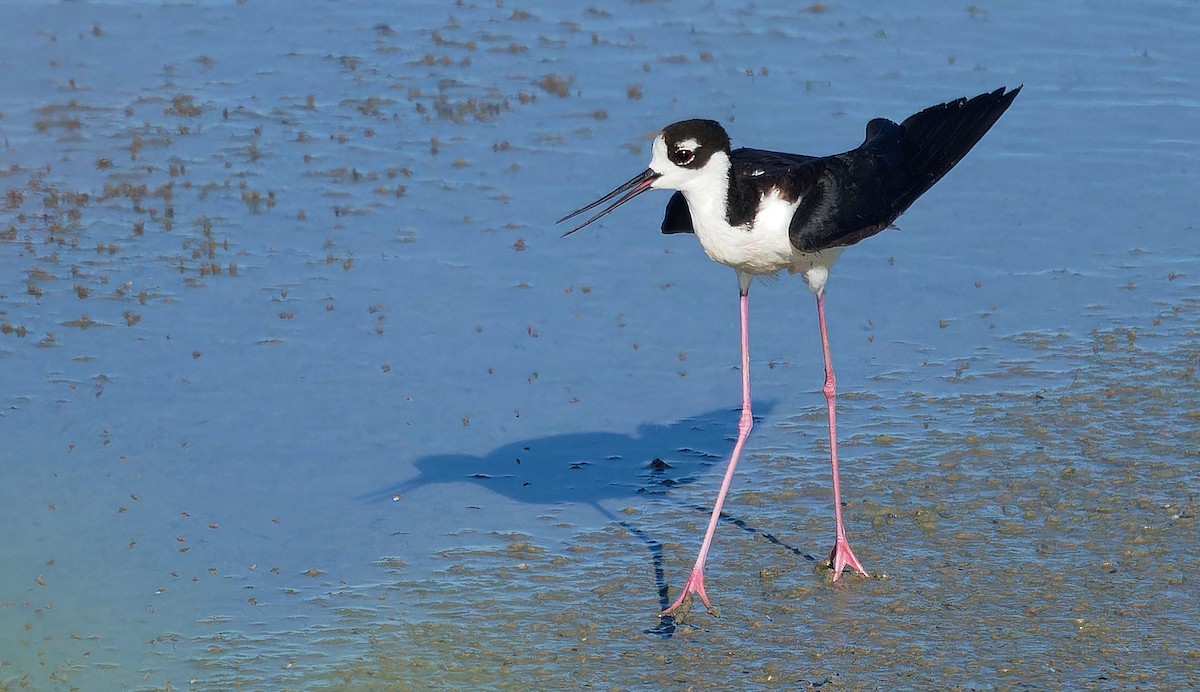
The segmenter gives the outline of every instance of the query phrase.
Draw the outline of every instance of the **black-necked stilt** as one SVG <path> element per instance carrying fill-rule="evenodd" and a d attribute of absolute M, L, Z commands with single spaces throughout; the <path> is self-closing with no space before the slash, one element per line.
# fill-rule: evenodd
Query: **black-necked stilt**
<path fill-rule="evenodd" d="M 850 549 L 841 512 L 836 426 L 836 385 L 826 330 L 824 294 L 829 269 L 845 248 L 885 229 L 962 158 L 993 125 L 1020 92 L 1021 86 L 1006 93 L 1005 87 L 970 99 L 962 98 L 925 109 L 899 124 L 879 117 L 868 122 L 864 144 L 840 155 L 817 157 L 743 148 L 731 151 L 729 135 L 716 121 L 688 120 L 669 125 L 654 138 L 649 168 L 601 199 L 560 219 L 562 223 L 621 195 L 614 203 L 565 234 L 579 230 L 650 188 L 677 190 L 668 203 L 662 227 L 664 233 L 694 232 L 710 258 L 735 269 L 739 278 L 742 388 L 743 401 L 737 437 L 697 559 L 678 599 L 661 614 L 670 614 L 694 593 L 711 609 L 704 587 L 704 566 L 734 472 L 752 425 L 748 344 L 748 292 L 754 277 L 786 271 L 801 274 L 816 298 L 825 370 L 825 383 L 836 524 L 835 542 L 829 561 L 835 582 L 846 567 L 870 576 Z"/>

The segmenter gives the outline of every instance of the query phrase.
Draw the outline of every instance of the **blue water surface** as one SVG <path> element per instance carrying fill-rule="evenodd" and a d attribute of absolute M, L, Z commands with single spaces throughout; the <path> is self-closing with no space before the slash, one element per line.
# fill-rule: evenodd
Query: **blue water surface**
<path fill-rule="evenodd" d="M 1192 2 L 957 5 L 848 3 L 248 2 L 8 2 L 0 31 L 0 505 L 0 689 L 389 689 L 541 687 L 912 687 L 1183 687 L 1194 684 L 1200 621 L 1195 599 L 1200 257 L 1198 14 Z M 831 581 L 821 565 L 832 541 L 821 361 L 812 296 L 795 276 L 756 284 L 751 294 L 752 374 L 757 423 L 710 560 L 708 588 L 723 616 L 656 617 L 686 576 L 737 424 L 737 285 L 732 271 L 708 261 L 693 238 L 657 233 L 666 194 L 647 195 L 569 239 L 553 221 L 645 169 L 654 132 L 684 117 L 720 119 L 738 145 L 824 155 L 856 146 L 870 117 L 902 118 L 930 104 L 1024 83 L 1021 97 L 972 153 L 889 230 L 848 251 L 833 272 L 827 302 L 839 383 L 844 495 L 852 542 L 875 578 Z"/>

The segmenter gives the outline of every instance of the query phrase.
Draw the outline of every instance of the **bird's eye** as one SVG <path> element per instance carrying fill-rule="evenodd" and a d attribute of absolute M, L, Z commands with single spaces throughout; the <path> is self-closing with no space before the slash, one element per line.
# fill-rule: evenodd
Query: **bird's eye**
<path fill-rule="evenodd" d="M 677 165 L 684 166 L 690 163 L 694 160 L 695 156 L 694 150 L 688 149 L 677 149 L 670 156 L 671 161 Z"/>

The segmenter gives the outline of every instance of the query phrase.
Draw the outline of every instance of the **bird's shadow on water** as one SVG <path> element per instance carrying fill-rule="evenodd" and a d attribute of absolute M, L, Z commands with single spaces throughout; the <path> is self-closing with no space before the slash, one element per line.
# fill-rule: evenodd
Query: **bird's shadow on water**
<path fill-rule="evenodd" d="M 736 438 L 740 409 L 717 409 L 662 425 L 642 424 L 634 434 L 591 432 L 558 435 L 522 440 L 503 445 L 482 456 L 455 454 L 425 456 L 414 462 L 419 475 L 364 497 L 368 500 L 394 499 L 430 484 L 471 482 L 513 499 L 530 504 L 582 503 L 592 506 L 611 521 L 618 523 L 647 547 L 662 610 L 669 605 L 661 542 L 627 519 L 618 518 L 601 505 L 603 501 L 629 497 L 665 497 L 670 489 L 698 481 L 716 463 L 723 469 Z M 811 561 L 816 559 L 747 523 L 722 512 L 723 520 Z M 674 618 L 667 616 L 646 633 L 670 638 L 675 628 Z M 774 403 L 755 402 L 756 423 L 772 413 Z M 713 497 L 707 505 L 687 504 L 692 510 L 708 515 Z"/>

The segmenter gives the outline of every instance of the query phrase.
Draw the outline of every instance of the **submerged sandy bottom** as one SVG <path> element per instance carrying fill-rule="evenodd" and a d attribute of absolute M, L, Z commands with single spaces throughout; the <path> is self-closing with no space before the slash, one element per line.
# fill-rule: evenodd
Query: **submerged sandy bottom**
<path fill-rule="evenodd" d="M 12 4 L 0 32 L 0 189 L 0 528 L 0 689 L 216 689 L 635 688 L 1189 688 L 1200 665 L 1200 611 L 1196 597 L 1200 326 L 1195 74 L 1189 4 L 1091 5 L 1083 15 L 1038 4 L 941 9 L 754 3 L 723 9 L 643 2 L 581 9 L 565 4 L 353 4 L 195 5 L 127 3 Z M 795 278 L 756 284 L 750 298 L 755 425 L 710 559 L 706 589 L 721 613 L 656 617 L 686 578 L 737 426 L 736 280 L 687 237 L 656 233 L 665 197 L 647 196 L 564 241 L 552 221 L 643 170 L 654 130 L 686 116 L 722 119 L 738 144 L 822 154 L 855 146 L 869 117 L 900 118 L 937 101 L 1025 83 L 1021 98 L 975 151 L 889 231 L 847 252 L 832 274 L 828 301 L 838 383 L 845 509 L 852 544 L 872 575 L 831 582 L 824 564 L 833 536 L 818 340 L 811 296 Z"/>

